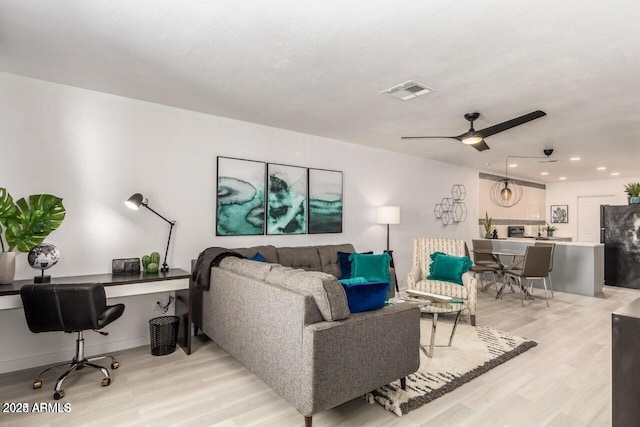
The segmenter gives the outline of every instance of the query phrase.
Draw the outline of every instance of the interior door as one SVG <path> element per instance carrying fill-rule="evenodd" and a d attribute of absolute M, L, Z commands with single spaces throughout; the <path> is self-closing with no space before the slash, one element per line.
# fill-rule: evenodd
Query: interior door
<path fill-rule="evenodd" d="M 600 205 L 611 204 L 615 202 L 615 195 L 594 195 L 592 196 L 578 196 L 578 225 L 577 242 L 600 243 Z"/>

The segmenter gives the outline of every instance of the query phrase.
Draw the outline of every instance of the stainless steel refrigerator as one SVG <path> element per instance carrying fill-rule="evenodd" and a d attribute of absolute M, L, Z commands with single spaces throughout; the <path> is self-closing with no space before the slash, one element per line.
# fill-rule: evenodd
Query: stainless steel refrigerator
<path fill-rule="evenodd" d="M 601 241 L 605 246 L 605 284 L 631 288 L 640 289 L 640 204 L 619 206 L 602 205 L 600 218 L 601 226 Z"/>

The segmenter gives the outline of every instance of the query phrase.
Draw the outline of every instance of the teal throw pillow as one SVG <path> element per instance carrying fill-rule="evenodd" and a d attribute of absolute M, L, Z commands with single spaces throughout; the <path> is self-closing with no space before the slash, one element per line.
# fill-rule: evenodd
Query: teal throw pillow
<path fill-rule="evenodd" d="M 426 279 L 433 280 L 437 280 L 451 282 L 459 285 L 463 285 L 462 280 L 462 275 L 469 270 L 472 265 L 472 260 L 468 257 L 459 257 L 450 255 L 440 252 L 435 252 L 430 255 L 431 259 L 432 260 L 429 267 L 429 274 Z"/>
<path fill-rule="evenodd" d="M 352 277 L 363 277 L 370 282 L 382 282 L 391 283 L 391 279 L 389 269 L 391 257 L 388 253 L 378 254 L 363 254 L 353 253 L 349 258 L 352 263 Z"/>

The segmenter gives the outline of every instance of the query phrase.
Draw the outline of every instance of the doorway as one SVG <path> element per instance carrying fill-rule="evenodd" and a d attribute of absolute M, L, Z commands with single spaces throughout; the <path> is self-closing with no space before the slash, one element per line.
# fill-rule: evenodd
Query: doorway
<path fill-rule="evenodd" d="M 600 243 L 600 205 L 611 204 L 615 202 L 615 194 L 607 195 L 578 196 L 578 219 L 577 242 Z"/>

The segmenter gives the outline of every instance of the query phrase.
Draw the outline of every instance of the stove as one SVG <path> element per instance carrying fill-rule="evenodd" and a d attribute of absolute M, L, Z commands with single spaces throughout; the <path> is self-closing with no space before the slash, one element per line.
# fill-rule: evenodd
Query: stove
<path fill-rule="evenodd" d="M 507 232 L 509 237 L 523 238 L 528 236 L 525 236 L 525 227 L 523 226 L 508 226 Z"/>

